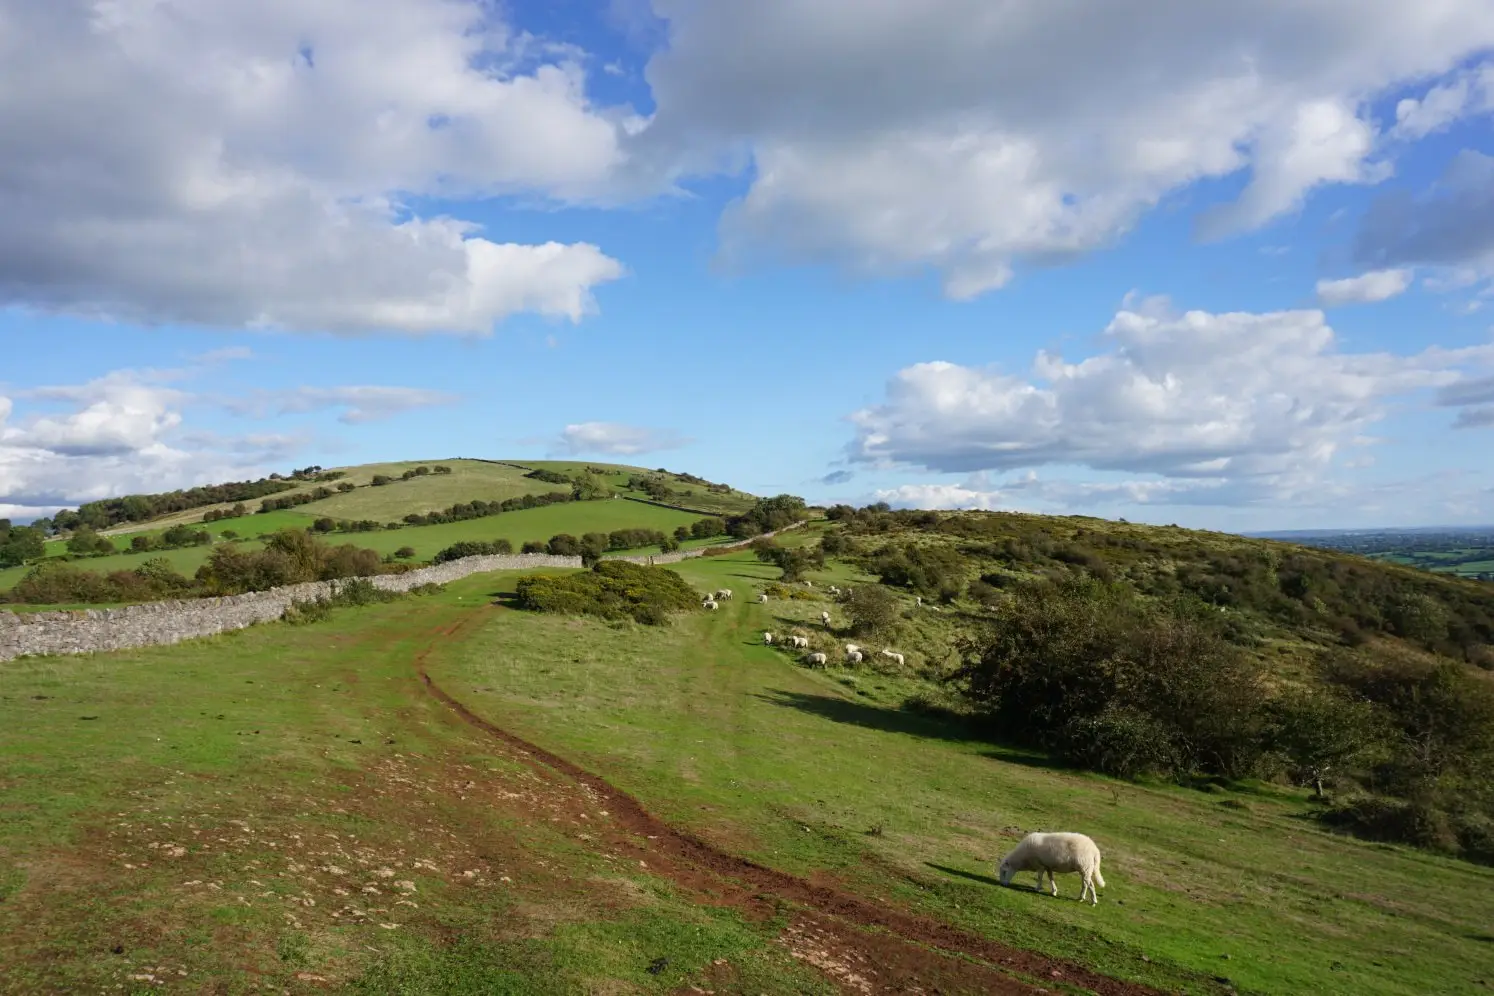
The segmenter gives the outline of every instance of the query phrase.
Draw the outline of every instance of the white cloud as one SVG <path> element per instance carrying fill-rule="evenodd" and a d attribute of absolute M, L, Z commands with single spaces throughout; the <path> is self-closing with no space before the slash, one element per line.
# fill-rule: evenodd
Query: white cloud
<path fill-rule="evenodd" d="M 1410 84 L 1431 86 L 1494 42 L 1494 7 L 1481 0 L 1410 4 L 1397 0 L 1268 0 L 1247 4 L 1183 4 L 1153 0 L 1084 6 L 1040 0 L 933 0 L 918 5 L 884 0 L 769 0 L 751 5 L 655 0 L 655 13 L 667 20 L 669 39 L 646 67 L 657 109 L 647 127 L 628 144 L 633 168 L 649 163 L 675 180 L 721 172 L 749 174 L 750 190 L 722 219 L 723 251 L 729 259 L 748 260 L 767 252 L 879 273 L 934 268 L 952 298 L 968 298 L 1002 285 L 1020 263 L 1050 263 L 1111 244 L 1161 199 L 1198 181 L 1249 171 L 1240 200 L 1203 218 L 1204 233 L 1213 236 L 1259 225 L 1294 209 L 1323 183 L 1372 183 L 1389 175 L 1379 128 L 1369 111 L 1372 99 Z"/>
<path fill-rule="evenodd" d="M 1323 475 L 1348 448 L 1370 445 L 1367 428 L 1384 416 L 1393 397 L 1457 382 L 1466 368 L 1494 364 L 1494 344 L 1449 351 L 1434 347 L 1412 356 L 1340 352 L 1320 310 L 1253 314 L 1174 313 L 1163 298 L 1118 313 L 1102 335 L 1107 349 L 1073 364 L 1045 351 L 1037 353 L 1030 378 L 938 361 L 908 366 L 888 383 L 886 401 L 850 416 L 857 429 L 851 458 L 872 464 L 913 466 L 940 472 L 1005 471 L 1049 465 L 1081 465 L 1095 470 L 1156 475 L 1167 480 L 1145 484 L 1173 500 L 1224 502 L 1281 500 L 1322 487 Z"/>
<path fill-rule="evenodd" d="M 689 441 L 670 430 L 655 429 L 609 422 L 587 422 L 567 425 L 560 434 L 553 451 L 570 455 L 595 454 L 630 456 L 667 449 L 679 448 Z"/>
<path fill-rule="evenodd" d="M 1433 87 L 1418 98 L 1410 97 L 1399 100 L 1395 110 L 1396 123 L 1390 134 L 1397 139 L 1415 140 L 1445 129 L 1455 121 L 1467 115 L 1494 111 L 1494 64 L 1485 64 L 1454 76 L 1446 82 Z"/>
<path fill-rule="evenodd" d="M 480 0 L 357 0 L 161 3 L 126 0 L 0 0 L 0 132 L 7 136 L 0 181 L 0 303 L 132 321 L 362 333 L 484 333 L 516 311 L 578 320 L 594 307 L 592 288 L 622 275 L 621 265 L 588 243 L 525 245 L 484 238 L 471 223 L 443 216 L 413 218 L 403 205 L 412 199 L 511 195 L 583 201 L 602 194 L 623 158 L 617 140 L 629 114 L 590 105 L 577 52 L 510 31 Z"/>
<path fill-rule="evenodd" d="M 1408 269 L 1387 269 L 1368 272 L 1356 277 L 1333 280 L 1319 280 L 1315 286 L 1319 303 L 1327 307 L 1385 301 L 1402 293 L 1410 286 L 1412 272 Z"/>
<path fill-rule="evenodd" d="M 164 384 L 180 375 L 177 371 L 118 371 L 84 384 L 39 388 L 22 393 L 21 397 L 39 402 L 66 402 L 72 409 L 60 414 L 41 412 L 16 420 L 14 399 L 0 396 L 0 504 L 11 517 L 29 519 L 86 501 L 132 493 L 149 493 L 240 478 L 263 472 L 268 461 L 289 455 L 291 441 L 278 437 L 199 438 L 183 431 L 181 409 L 192 396 Z"/>
<path fill-rule="evenodd" d="M 444 391 L 397 386 L 347 385 L 331 387 L 301 387 L 283 390 L 258 390 L 243 398 L 228 399 L 221 402 L 225 408 L 238 414 L 262 418 L 273 415 L 300 414 L 333 408 L 344 409 L 338 420 L 347 424 L 364 423 L 419 409 L 454 404 L 460 400 L 459 396 Z"/>
<path fill-rule="evenodd" d="M 897 508 L 907 508 L 937 510 L 978 510 L 1013 509 L 1001 490 L 981 491 L 957 484 L 907 484 L 887 489 L 880 489 L 874 492 L 875 499 Z"/>

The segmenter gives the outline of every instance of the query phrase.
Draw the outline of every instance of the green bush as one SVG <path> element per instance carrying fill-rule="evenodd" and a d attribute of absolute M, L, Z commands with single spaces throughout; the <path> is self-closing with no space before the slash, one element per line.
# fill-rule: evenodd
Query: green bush
<path fill-rule="evenodd" d="M 509 540 L 501 538 L 490 542 L 480 541 L 461 541 L 439 551 L 433 559 L 433 563 L 439 564 L 471 556 L 488 555 L 507 555 L 513 552 L 512 544 Z M 410 557 L 414 552 L 412 548 L 406 547 L 401 549 L 410 551 Z M 396 556 L 401 555 L 396 550 Z"/>
<path fill-rule="evenodd" d="M 521 608 L 536 611 L 591 615 L 607 619 L 630 618 L 647 625 L 660 625 L 667 621 L 670 613 L 696 608 L 699 602 L 698 595 L 679 575 L 668 569 L 605 559 L 587 571 L 557 576 L 531 575 L 519 579 L 516 584 L 516 601 Z"/>

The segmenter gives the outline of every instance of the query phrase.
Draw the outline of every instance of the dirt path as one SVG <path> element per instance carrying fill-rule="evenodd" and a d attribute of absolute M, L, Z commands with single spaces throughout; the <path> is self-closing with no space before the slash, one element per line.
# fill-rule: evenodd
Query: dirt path
<path fill-rule="evenodd" d="M 952 993 L 1029 994 L 1078 989 L 1106 996 L 1134 996 L 1159 992 L 1143 985 L 1106 977 L 1078 965 L 1009 946 L 940 921 L 880 905 L 830 886 L 814 883 L 725 852 L 650 813 L 636 798 L 571 762 L 502 729 L 477 714 L 434 683 L 425 665 L 436 641 L 419 650 L 414 663 L 424 687 L 466 723 L 498 741 L 540 774 L 568 779 L 606 811 L 617 831 L 611 843 L 706 902 L 737 907 L 750 916 L 763 917 L 786 911 L 792 913 L 790 925 L 780 940 L 795 956 L 817 967 L 850 993 Z M 486 619 L 476 612 L 439 632 L 438 641 L 454 640 Z"/>

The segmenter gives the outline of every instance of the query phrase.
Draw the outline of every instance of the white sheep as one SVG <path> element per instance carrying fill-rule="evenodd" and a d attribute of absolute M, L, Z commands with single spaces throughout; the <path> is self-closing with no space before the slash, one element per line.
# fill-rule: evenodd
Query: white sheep
<path fill-rule="evenodd" d="M 803 648 L 807 649 L 809 645 L 809 641 L 807 637 L 799 636 L 791 636 L 794 648 Z"/>
<path fill-rule="evenodd" d="M 848 655 L 852 653 L 860 651 L 862 648 L 855 644 L 849 643 L 845 645 L 845 650 Z"/>
<path fill-rule="evenodd" d="M 847 661 L 850 663 L 859 663 L 863 661 L 863 653 L 859 650 L 847 651 Z"/>
<path fill-rule="evenodd" d="M 921 606 L 923 601 L 921 596 L 915 596 L 915 605 Z"/>
<path fill-rule="evenodd" d="M 764 632 L 763 636 L 765 644 L 771 646 L 774 641 L 774 635 L 770 632 Z"/>
<path fill-rule="evenodd" d="M 830 625 L 830 614 L 826 611 L 822 611 L 821 616 L 822 624 L 828 628 Z"/>
<path fill-rule="evenodd" d="M 716 591 L 714 597 L 719 600 L 726 600 L 731 599 L 733 594 L 731 589 L 721 589 Z"/>
<path fill-rule="evenodd" d="M 825 666 L 827 663 L 827 655 L 821 652 L 815 652 L 807 655 L 805 659 L 812 666 Z"/>
<path fill-rule="evenodd" d="M 812 588 L 813 586 L 813 582 L 807 580 L 803 582 L 807 586 Z"/>
<path fill-rule="evenodd" d="M 1101 853 L 1095 842 L 1085 834 L 1068 832 L 1034 832 L 1027 835 L 1001 861 L 998 870 L 1000 882 L 1005 887 L 1018 872 L 1033 871 L 1037 872 L 1037 888 L 1041 890 L 1044 874 L 1048 876 L 1052 895 L 1056 897 L 1058 892 L 1054 873 L 1079 872 L 1083 881 L 1080 902 L 1088 895 L 1095 906 L 1098 902 L 1097 887 L 1104 887 L 1105 883 L 1100 871 Z"/>
<path fill-rule="evenodd" d="M 717 602 L 713 600 L 707 599 L 702 604 L 704 609 L 709 610 L 717 610 L 719 606 Z"/>
<path fill-rule="evenodd" d="M 894 661 L 897 665 L 902 666 L 906 662 L 903 654 L 886 649 L 883 649 L 880 653 L 882 657 L 886 657 Z"/>
<path fill-rule="evenodd" d="M 760 593 L 757 599 L 759 603 L 767 603 L 769 599 L 768 593 Z"/>

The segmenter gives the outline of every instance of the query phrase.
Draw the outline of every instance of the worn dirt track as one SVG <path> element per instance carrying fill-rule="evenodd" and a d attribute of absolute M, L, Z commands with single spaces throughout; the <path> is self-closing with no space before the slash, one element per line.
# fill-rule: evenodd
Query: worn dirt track
<path fill-rule="evenodd" d="M 1010 946 L 933 919 L 871 902 L 832 886 L 813 883 L 726 852 L 650 813 L 637 799 L 576 764 L 500 728 L 474 712 L 435 683 L 425 665 L 435 641 L 417 652 L 414 665 L 425 688 L 466 723 L 505 745 L 537 771 L 569 780 L 605 806 L 622 834 L 616 844 L 648 859 L 649 868 L 713 904 L 739 907 L 750 914 L 765 916 L 786 909 L 796 913 L 787 935 L 819 938 L 815 951 L 838 950 L 840 964 L 820 967 L 848 992 L 876 992 L 1025 994 L 1053 992 L 1045 986 L 1076 988 L 1105 996 L 1137 996 L 1160 993 L 1154 988 L 1101 975 L 1082 966 Z M 484 621 L 484 615 L 472 614 L 436 634 L 448 640 Z"/>

